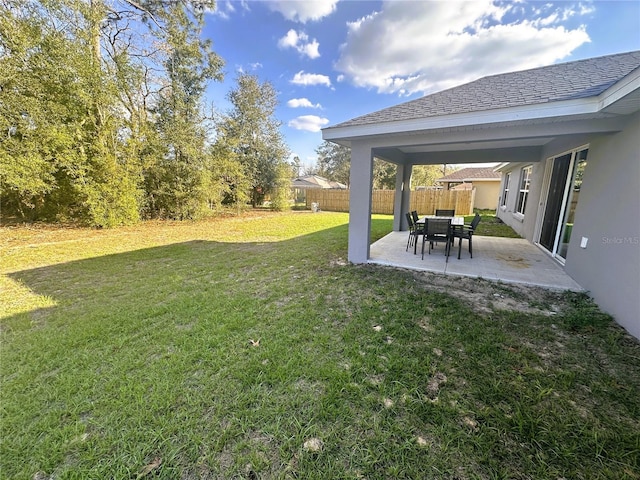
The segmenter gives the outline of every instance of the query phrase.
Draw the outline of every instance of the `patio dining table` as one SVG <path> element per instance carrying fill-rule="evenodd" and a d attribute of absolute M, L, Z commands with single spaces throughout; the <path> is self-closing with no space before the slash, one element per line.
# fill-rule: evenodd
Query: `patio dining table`
<path fill-rule="evenodd" d="M 427 221 L 431 219 L 446 220 L 451 220 L 451 230 L 449 233 L 450 237 L 453 237 L 453 232 L 456 228 L 460 227 L 464 227 L 464 216 L 452 216 L 454 217 L 447 216 L 443 216 L 427 215 L 420 218 L 416 223 L 418 225 L 425 225 Z M 416 254 L 416 245 L 414 245 L 414 254 Z M 450 239 L 453 241 L 453 238 Z"/>
<path fill-rule="evenodd" d="M 424 224 L 429 219 L 445 219 L 443 220 L 451 219 L 451 225 L 455 227 L 458 226 L 464 226 L 464 216 L 456 216 L 450 217 L 442 216 L 428 215 L 419 219 L 418 222 Z"/>

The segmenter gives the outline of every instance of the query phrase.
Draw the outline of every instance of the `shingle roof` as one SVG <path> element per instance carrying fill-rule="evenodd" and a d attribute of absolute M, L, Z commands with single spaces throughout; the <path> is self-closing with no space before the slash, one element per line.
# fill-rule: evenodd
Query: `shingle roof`
<path fill-rule="evenodd" d="M 354 126 L 483 111 L 496 109 L 586 98 L 598 95 L 636 69 L 640 67 L 640 51 L 629 52 L 552 65 L 533 69 L 484 77 L 472 82 L 355 118 L 328 128 Z"/>
<path fill-rule="evenodd" d="M 501 179 L 501 173 L 494 171 L 494 168 L 488 168 L 470 167 L 458 170 L 437 180 L 439 182 L 448 182 L 469 181 L 483 179 L 483 180 L 490 179 Z"/>
<path fill-rule="evenodd" d="M 331 181 L 323 177 L 316 175 L 306 175 L 308 176 L 298 177 L 292 181 L 292 186 L 296 188 L 331 188 L 346 189 L 346 185 L 339 183 L 340 182 Z"/>

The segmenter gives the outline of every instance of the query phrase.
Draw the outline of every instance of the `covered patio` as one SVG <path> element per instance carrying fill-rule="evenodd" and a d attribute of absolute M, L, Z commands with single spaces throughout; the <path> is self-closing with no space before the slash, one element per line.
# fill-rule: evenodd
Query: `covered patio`
<path fill-rule="evenodd" d="M 558 263 L 537 247 L 524 239 L 482 236 L 473 235 L 473 258 L 470 258 L 466 242 L 463 241 L 461 259 L 457 258 L 457 242 L 452 251 L 447 263 L 444 254 L 444 245 L 436 246 L 429 256 L 425 250 L 424 261 L 421 257 L 419 243 L 416 256 L 411 248 L 406 252 L 407 232 L 394 231 L 371 245 L 369 263 L 453 275 L 471 277 L 504 282 L 531 285 L 561 290 L 583 291 L 582 287 L 567 274 Z"/>
<path fill-rule="evenodd" d="M 638 288 L 640 284 L 640 225 L 636 220 L 639 192 L 638 135 L 640 123 L 640 50 L 489 76 L 358 117 L 323 129 L 323 139 L 351 148 L 348 260 L 353 263 L 383 263 L 420 267 L 428 265 L 410 254 L 404 257 L 403 233 L 408 227 L 405 215 L 411 210 L 411 174 L 415 165 L 444 164 L 504 164 L 497 216 L 523 238 L 514 252 L 519 260 L 503 261 L 509 250 L 503 246 L 490 255 L 479 236 L 474 261 L 453 259 L 436 267 L 444 272 L 516 281 L 526 278 L 533 283 L 546 283 L 556 288 L 564 288 L 559 279 L 543 280 L 545 270 L 576 281 L 608 313 L 640 339 Z M 374 158 L 397 165 L 393 227 L 399 238 L 398 246 L 379 251 L 380 243 L 371 245 L 371 213 Z"/>

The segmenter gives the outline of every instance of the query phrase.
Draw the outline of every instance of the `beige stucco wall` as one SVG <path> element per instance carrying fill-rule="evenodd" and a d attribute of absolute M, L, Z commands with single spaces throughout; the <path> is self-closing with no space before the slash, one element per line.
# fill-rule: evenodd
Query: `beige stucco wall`
<path fill-rule="evenodd" d="M 500 193 L 500 181 L 474 181 L 473 186 L 476 190 L 474 204 L 474 208 L 494 210 L 498 207 L 498 201 Z"/>

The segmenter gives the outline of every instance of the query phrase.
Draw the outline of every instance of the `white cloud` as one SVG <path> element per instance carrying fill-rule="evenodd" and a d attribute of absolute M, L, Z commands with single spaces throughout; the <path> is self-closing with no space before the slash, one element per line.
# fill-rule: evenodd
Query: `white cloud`
<path fill-rule="evenodd" d="M 325 85 L 330 88 L 331 82 L 329 77 L 324 75 L 318 74 L 304 73 L 304 71 L 299 71 L 301 72 L 296 73 L 294 77 L 290 82 L 294 84 L 307 86 L 312 85 Z"/>
<path fill-rule="evenodd" d="M 292 99 L 287 102 L 287 106 L 291 108 L 299 108 L 303 107 L 312 108 L 322 108 L 320 104 L 319 103 L 315 104 L 314 104 L 309 100 L 306 98 L 294 98 L 296 99 Z"/>
<path fill-rule="evenodd" d="M 297 48 L 300 40 L 300 36 L 294 29 L 290 29 L 285 36 L 281 38 L 278 42 L 278 47 L 283 49 L 289 47 L 293 48 Z M 307 40 L 306 34 L 302 33 Z"/>
<path fill-rule="evenodd" d="M 435 2 L 386 1 L 380 10 L 349 24 L 346 43 L 342 45 L 340 57 L 336 63 L 336 69 L 357 86 L 377 88 L 378 92 L 404 94 L 419 92 L 428 93 L 448 88 L 488 75 L 537 67 L 553 63 L 566 57 L 579 46 L 590 41 L 584 25 L 570 30 L 561 24 L 567 18 L 592 13 L 582 5 L 557 6 L 534 4 L 518 3 L 507 4 L 490 0 L 476 0 L 469 2 Z"/>
<path fill-rule="evenodd" d="M 280 13 L 288 20 L 304 23 L 310 20 L 317 21 L 330 14 L 335 11 L 338 0 L 270 0 L 268 3 L 270 9 Z"/>
<path fill-rule="evenodd" d="M 324 118 L 314 115 L 303 115 L 295 118 L 288 122 L 288 126 L 298 130 L 302 130 L 312 132 L 319 132 L 323 126 L 327 125 L 330 121 L 326 118 Z"/>
<path fill-rule="evenodd" d="M 278 41 L 278 47 L 282 49 L 293 48 L 301 54 L 305 55 L 312 59 L 320 57 L 320 54 L 318 50 L 319 44 L 315 38 L 310 42 L 308 42 L 309 38 L 305 32 L 297 32 L 293 29 L 290 29 L 285 36 Z"/>
<path fill-rule="evenodd" d="M 231 0 L 219 1 L 221 0 L 217 1 L 213 10 L 207 8 L 207 12 L 220 17 L 226 20 L 229 20 L 232 14 L 236 12 L 236 7 L 235 9 L 234 3 L 240 4 L 240 5 L 244 11 L 249 11 L 249 8 L 247 4 L 246 0 L 243 0 L 239 2 L 235 2 Z"/>

